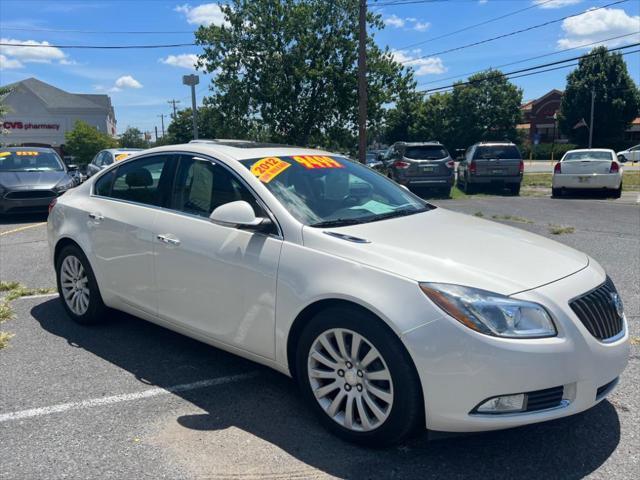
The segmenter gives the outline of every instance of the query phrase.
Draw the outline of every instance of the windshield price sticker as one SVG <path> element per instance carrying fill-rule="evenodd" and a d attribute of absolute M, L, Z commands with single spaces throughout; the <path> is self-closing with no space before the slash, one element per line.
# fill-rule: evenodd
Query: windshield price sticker
<path fill-rule="evenodd" d="M 120 161 L 130 156 L 132 154 L 127 153 L 123 153 L 115 156 L 115 162 Z"/>
<path fill-rule="evenodd" d="M 277 157 L 266 157 L 255 163 L 251 168 L 251 172 L 263 183 L 269 183 L 274 178 L 292 165 L 284 161 Z"/>
<path fill-rule="evenodd" d="M 11 154 L 11 152 L 0 152 L 0 158 L 3 157 L 10 156 Z"/>
<path fill-rule="evenodd" d="M 344 168 L 344 166 L 335 160 L 327 156 L 321 156 L 305 155 L 303 156 L 294 156 L 293 159 L 299 163 L 307 169 L 334 168 Z"/>
<path fill-rule="evenodd" d="M 39 154 L 39 152 L 35 151 L 18 151 L 17 150 L 16 155 L 21 156 L 38 156 Z"/>

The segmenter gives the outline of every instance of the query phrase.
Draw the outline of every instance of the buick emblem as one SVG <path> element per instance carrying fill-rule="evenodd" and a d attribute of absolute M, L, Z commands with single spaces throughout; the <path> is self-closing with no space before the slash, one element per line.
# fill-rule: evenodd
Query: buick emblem
<path fill-rule="evenodd" d="M 613 306 L 614 306 L 619 317 L 622 317 L 624 312 L 623 302 L 618 293 L 614 292 L 610 292 L 610 295 Z"/>

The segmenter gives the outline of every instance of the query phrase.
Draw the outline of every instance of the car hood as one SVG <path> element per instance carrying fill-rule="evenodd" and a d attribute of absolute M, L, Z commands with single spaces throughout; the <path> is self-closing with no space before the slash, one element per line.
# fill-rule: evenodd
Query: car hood
<path fill-rule="evenodd" d="M 427 212 L 382 221 L 344 227 L 323 229 L 304 226 L 303 239 L 305 246 L 322 251 L 419 281 L 457 284 L 491 291 L 505 295 L 509 295 L 549 283 L 570 275 L 586 267 L 590 260 L 585 254 L 559 243 L 531 233 L 494 222 L 438 208 Z M 360 243 L 326 233 L 362 238 L 369 243 Z"/>
<path fill-rule="evenodd" d="M 54 186 L 62 180 L 69 177 L 65 171 L 60 171 L 20 172 L 7 171 L 3 172 L 0 172 L 0 185 L 9 189 L 20 189 L 32 187 L 45 188 L 50 188 Z"/>

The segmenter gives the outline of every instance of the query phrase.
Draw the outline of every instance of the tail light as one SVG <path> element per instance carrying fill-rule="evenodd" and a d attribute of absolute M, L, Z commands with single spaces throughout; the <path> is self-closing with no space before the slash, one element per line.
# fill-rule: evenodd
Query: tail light
<path fill-rule="evenodd" d="M 524 161 L 522 160 L 520 160 L 519 165 L 519 173 L 522 174 L 524 173 Z"/>
<path fill-rule="evenodd" d="M 617 162 L 613 161 L 611 162 L 610 173 L 618 173 L 619 171 L 619 165 Z"/>
<path fill-rule="evenodd" d="M 48 209 L 48 210 L 49 215 L 56 204 L 57 202 L 57 198 L 54 197 L 49 204 Z"/>
<path fill-rule="evenodd" d="M 472 161 L 469 165 L 469 172 L 472 174 L 476 174 L 477 170 L 477 166 L 476 166 L 475 162 Z"/>
<path fill-rule="evenodd" d="M 446 163 L 447 168 L 453 169 L 455 165 L 455 162 L 452 160 L 451 160 L 447 162 Z"/>
<path fill-rule="evenodd" d="M 405 161 L 399 160 L 395 162 L 394 161 L 393 167 L 395 168 L 402 169 L 406 169 L 410 167 L 410 163 Z"/>
<path fill-rule="evenodd" d="M 558 174 L 561 173 L 561 162 L 559 162 L 555 164 L 554 169 L 554 173 Z"/>

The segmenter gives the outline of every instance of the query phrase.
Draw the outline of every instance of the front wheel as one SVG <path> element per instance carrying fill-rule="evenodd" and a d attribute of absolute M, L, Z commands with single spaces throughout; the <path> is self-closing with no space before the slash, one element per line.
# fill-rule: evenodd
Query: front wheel
<path fill-rule="evenodd" d="M 338 307 L 325 310 L 316 315 L 306 327 L 301 336 L 298 346 L 296 360 L 297 379 L 308 402 L 317 413 L 325 426 L 339 436 L 349 441 L 372 446 L 383 446 L 397 443 L 405 439 L 418 427 L 424 425 L 423 416 L 424 409 L 420 384 L 412 361 L 398 338 L 374 316 L 356 309 Z"/>

